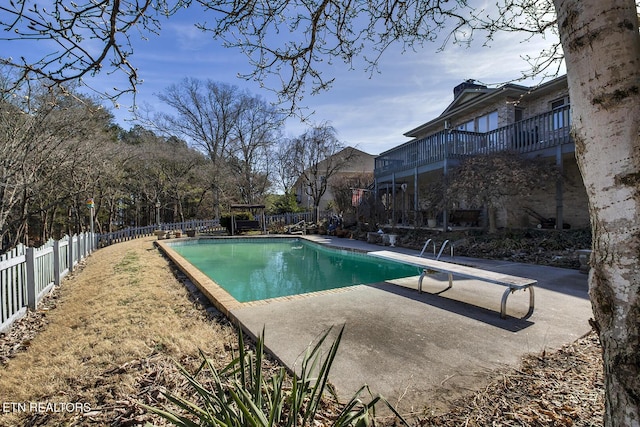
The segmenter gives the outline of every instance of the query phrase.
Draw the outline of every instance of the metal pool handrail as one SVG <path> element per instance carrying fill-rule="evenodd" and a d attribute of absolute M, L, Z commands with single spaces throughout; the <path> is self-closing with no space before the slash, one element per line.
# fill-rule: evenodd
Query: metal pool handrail
<path fill-rule="evenodd" d="M 432 240 L 434 239 L 429 238 L 425 243 L 419 256 L 422 257 L 427 247 L 430 242 L 433 244 L 433 252 L 435 258 L 436 252 L 436 248 L 435 241 Z"/>
<path fill-rule="evenodd" d="M 439 260 L 447 244 L 449 244 L 450 248 L 450 255 L 453 259 L 454 255 L 454 245 L 449 241 L 451 240 L 445 240 L 442 245 L 438 254 L 436 258 L 436 260 Z"/>

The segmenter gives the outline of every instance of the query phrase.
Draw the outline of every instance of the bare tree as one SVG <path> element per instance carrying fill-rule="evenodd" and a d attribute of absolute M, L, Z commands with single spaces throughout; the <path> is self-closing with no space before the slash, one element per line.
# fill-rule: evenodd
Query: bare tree
<path fill-rule="evenodd" d="M 131 179 L 139 176 L 140 171 L 131 172 L 129 166 L 134 160 L 137 154 L 133 147 L 121 141 L 117 141 L 104 147 L 99 151 L 100 159 L 99 167 L 94 173 L 99 174 L 99 178 L 94 181 L 92 188 L 88 191 L 88 195 L 94 198 L 95 206 L 95 232 L 102 233 L 116 231 L 118 219 L 127 225 L 141 225 L 140 218 L 134 214 L 130 216 L 130 211 L 136 211 L 135 204 L 131 207 L 131 199 L 136 197 L 138 191 L 132 191 L 140 187 L 128 185 Z M 123 214 L 122 218 L 118 218 L 119 213 Z"/>
<path fill-rule="evenodd" d="M 118 126 L 113 126 L 111 114 L 93 100 L 83 97 L 66 87 L 50 88 L 46 84 L 27 92 L 6 95 L 0 103 L 0 230 L 4 248 L 14 246 L 19 242 L 37 244 L 55 236 L 83 231 L 90 227 L 90 216 L 85 201 L 91 197 L 95 202 L 95 230 L 108 231 L 130 224 L 148 224 L 150 220 L 155 221 L 155 202 L 161 200 L 167 220 L 185 219 L 185 204 L 193 207 L 193 213 L 207 192 L 196 177 L 198 166 L 206 165 L 206 156 L 175 138 L 164 138 L 138 126 L 129 132 L 119 132 Z"/>
<path fill-rule="evenodd" d="M 94 143 L 98 149 L 104 141 L 109 139 L 110 114 L 89 99 L 80 97 L 67 88 L 48 89 L 43 85 L 31 91 L 30 96 L 20 92 L 2 102 L 1 128 L 4 133 L 0 146 L 0 235 L 5 236 L 11 231 L 13 235 L 9 244 L 13 245 L 19 241 L 27 242 L 29 234 L 29 218 L 34 215 L 44 215 L 45 220 L 49 210 L 84 191 L 73 178 L 81 174 L 86 183 L 88 175 L 85 171 L 93 164 L 91 154 L 98 151 L 90 147 Z M 37 233 L 44 239 L 48 235 L 46 226 Z M 54 184 L 57 191 L 50 191 Z"/>
<path fill-rule="evenodd" d="M 338 211 L 342 213 L 346 218 L 348 214 L 353 219 L 358 219 L 360 213 L 359 208 L 366 197 L 366 194 L 374 183 L 373 173 L 369 172 L 362 172 L 358 173 L 354 173 L 338 177 L 330 182 L 329 186 L 333 195 L 333 201 Z"/>
<path fill-rule="evenodd" d="M 227 149 L 227 161 L 233 174 L 242 202 L 252 204 L 263 201 L 261 199 L 271 185 L 271 169 L 269 165 L 271 150 L 278 140 L 281 133 L 282 118 L 275 108 L 259 97 L 243 93 L 236 102 L 237 113 L 236 120 L 233 124 L 232 139 Z"/>
<path fill-rule="evenodd" d="M 170 86 L 159 96 L 160 100 L 173 108 L 175 114 L 159 114 L 152 121 L 156 127 L 166 134 L 178 135 L 193 146 L 207 154 L 213 166 L 212 188 L 218 199 L 217 207 L 226 189 L 236 188 L 235 195 L 245 203 L 253 203 L 270 185 L 268 156 L 270 148 L 278 141 L 281 132 L 282 118 L 275 108 L 261 98 L 241 90 L 236 86 L 210 81 L 203 81 L 195 79 L 185 79 L 180 84 Z"/>
<path fill-rule="evenodd" d="M 354 157 L 354 153 L 352 149 L 344 147 L 337 138 L 335 129 L 327 123 L 315 126 L 297 138 L 290 141 L 290 150 L 293 157 L 291 165 L 305 194 L 311 198 L 313 204 L 315 220 L 318 221 L 318 210 L 322 196 L 326 193 L 330 179 Z"/>
<path fill-rule="evenodd" d="M 238 119 L 239 111 L 237 105 L 241 92 L 238 87 L 211 81 L 203 81 L 196 79 L 185 79 L 179 83 L 169 86 L 158 98 L 174 109 L 175 114 L 159 114 L 153 119 L 153 123 L 163 132 L 168 135 L 175 135 L 187 141 L 204 152 L 212 163 L 214 175 L 210 177 L 211 188 L 215 197 L 214 208 L 218 219 L 220 214 L 220 202 L 223 197 L 224 181 L 227 175 L 220 172 L 225 168 L 224 161 L 234 137 L 233 132 Z"/>
<path fill-rule="evenodd" d="M 201 184 L 196 182 L 197 170 L 206 164 L 207 159 L 200 153 L 189 147 L 185 142 L 175 138 L 170 138 L 163 144 L 164 148 L 160 150 L 163 154 L 160 161 L 160 166 L 166 178 L 167 184 L 167 195 L 172 207 L 172 214 L 170 220 L 174 222 L 184 222 L 186 218 L 185 215 L 185 204 L 188 200 L 196 198 L 203 193 Z"/>
<path fill-rule="evenodd" d="M 395 42 L 400 41 L 406 51 L 424 43 L 434 41 L 441 32 L 445 35 L 443 45 L 449 41 L 465 43 L 469 41 L 472 30 L 470 13 L 474 11 L 461 1 L 419 0 L 404 1 L 376 0 L 365 2 L 335 1 L 261 0 L 247 4 L 224 0 L 200 0 L 203 6 L 220 17 L 213 25 L 201 24 L 199 28 L 212 33 L 214 37 L 224 40 L 227 46 L 241 49 L 248 57 L 254 70 L 244 78 L 266 81 L 273 76 L 280 86 L 274 88 L 279 95 L 293 106 L 307 93 L 313 94 L 329 88 L 333 82 L 333 77 L 322 72 L 322 64 L 327 62 L 342 61 L 350 65 L 360 56 L 364 59 L 367 69 L 372 73 L 376 71 L 380 56 Z M 295 37 L 273 40 L 272 34 L 295 34 Z"/>
<path fill-rule="evenodd" d="M 103 0 L 94 1 L 84 0 L 73 2 L 54 1 L 45 3 L 29 0 L 14 0 L 1 4 L 0 9 L 0 27 L 3 31 L 0 40 L 18 43 L 48 41 L 53 49 L 41 55 L 33 54 L 27 47 L 19 58 L 5 57 L 0 58 L 0 64 L 16 71 L 16 77 L 12 91 L 25 83 L 45 78 L 49 86 L 74 82 L 89 76 L 95 76 L 106 68 L 108 73 L 119 72 L 128 78 L 129 85 L 114 90 L 106 95 L 114 99 L 123 93 L 130 92 L 135 93 L 136 86 L 140 81 L 135 65 L 129 59 L 133 53 L 130 38 L 134 32 L 139 32 L 138 37 L 147 37 L 161 31 L 160 18 L 170 16 L 190 2 L 182 0 L 119 0 L 115 1 Z"/>
<path fill-rule="evenodd" d="M 2 131 L 0 149 L 0 237 L 5 240 L 9 231 L 8 224 L 12 212 L 20 201 L 26 188 L 33 179 L 22 170 L 21 164 L 27 153 L 21 149 L 25 148 L 22 143 L 28 133 L 30 119 L 18 105 L 3 100 L 0 106 L 0 130 Z"/>
<path fill-rule="evenodd" d="M 110 197 L 107 201 L 111 209 L 117 208 L 126 218 L 118 219 L 120 221 L 126 219 L 127 224 L 147 224 L 156 222 L 156 202 L 160 203 L 161 222 L 176 222 L 196 217 L 197 207 L 210 192 L 209 183 L 202 178 L 202 173 L 210 164 L 205 154 L 188 146 L 186 142 L 175 137 L 164 137 L 140 126 L 135 126 L 128 131 L 122 131 L 118 145 L 119 151 L 127 154 L 118 157 L 119 173 L 114 188 L 108 193 Z M 116 210 L 110 211 L 109 218 L 110 227 L 116 216 Z"/>
<path fill-rule="evenodd" d="M 291 193 L 298 177 L 295 168 L 294 152 L 290 149 L 293 145 L 292 141 L 288 139 L 284 139 L 278 144 L 274 151 L 272 156 L 275 161 L 275 171 L 274 173 L 278 182 L 277 185 L 283 190 L 285 194 Z"/>

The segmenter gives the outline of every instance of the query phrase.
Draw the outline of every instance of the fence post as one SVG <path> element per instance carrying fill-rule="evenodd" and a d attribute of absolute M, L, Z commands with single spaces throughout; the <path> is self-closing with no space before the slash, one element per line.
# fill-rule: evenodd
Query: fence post
<path fill-rule="evenodd" d="M 81 260 L 83 255 L 82 248 L 82 243 L 80 234 L 78 234 L 76 235 L 77 239 L 76 241 L 77 243 L 77 262 L 79 263 Z"/>
<path fill-rule="evenodd" d="M 26 268 L 27 290 L 27 305 L 29 309 L 36 310 L 36 305 L 37 305 L 36 297 L 37 297 L 36 293 L 35 254 L 35 248 L 27 247 L 26 250 Z"/>
<path fill-rule="evenodd" d="M 78 262 L 84 258 L 84 248 L 82 236 L 82 233 L 78 233 L 80 234 L 77 234 L 77 242 L 78 246 L 77 259 Z"/>
<path fill-rule="evenodd" d="M 60 254 L 60 243 L 58 239 L 53 242 L 53 260 L 54 266 L 53 264 L 54 274 L 54 283 L 57 287 L 61 281 L 61 274 L 60 270 L 61 270 L 59 254 Z"/>
<path fill-rule="evenodd" d="M 74 266 L 74 257 L 73 252 L 74 254 L 73 243 L 73 238 L 72 236 L 68 236 L 68 268 L 70 273 L 73 272 Z"/>

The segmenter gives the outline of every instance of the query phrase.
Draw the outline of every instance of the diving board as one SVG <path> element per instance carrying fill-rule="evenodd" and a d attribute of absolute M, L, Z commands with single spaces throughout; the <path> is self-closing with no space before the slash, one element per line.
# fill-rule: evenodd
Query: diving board
<path fill-rule="evenodd" d="M 502 296 L 500 314 L 501 318 L 506 318 L 506 304 L 509 295 L 517 290 L 529 290 L 529 311 L 525 317 L 529 317 L 533 313 L 534 307 L 534 291 L 533 287 L 537 284 L 536 280 L 489 271 L 467 266 L 410 255 L 385 250 L 368 252 L 371 256 L 394 261 L 415 266 L 421 268 L 423 271 L 419 278 L 418 285 L 418 291 L 422 294 L 422 283 L 429 270 L 448 274 L 449 286 L 444 291 L 450 289 L 453 285 L 453 275 L 469 278 L 500 285 L 508 287 Z"/>

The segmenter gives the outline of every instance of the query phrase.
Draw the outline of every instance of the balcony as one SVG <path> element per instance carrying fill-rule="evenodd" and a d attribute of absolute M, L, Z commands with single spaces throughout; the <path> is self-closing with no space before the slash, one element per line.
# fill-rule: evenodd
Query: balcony
<path fill-rule="evenodd" d="M 395 173 L 420 169 L 439 169 L 444 163 L 445 159 L 458 159 L 465 156 L 490 153 L 507 150 L 512 150 L 522 153 L 542 152 L 547 149 L 573 142 L 570 135 L 570 106 L 564 107 L 484 133 L 479 133 L 456 130 L 445 130 L 418 140 L 411 141 L 382 154 L 375 159 L 375 177 L 380 178 Z"/>

